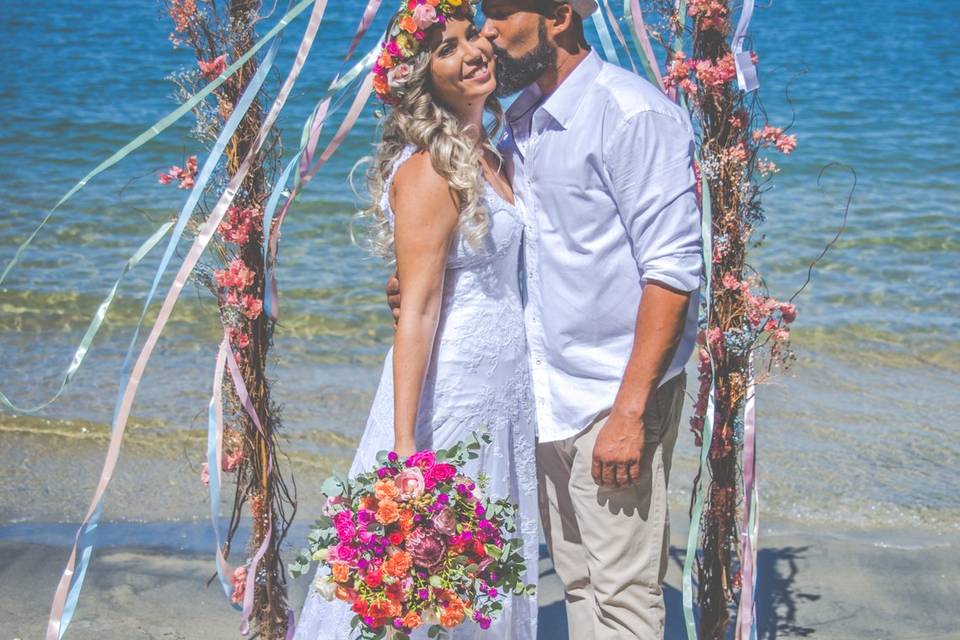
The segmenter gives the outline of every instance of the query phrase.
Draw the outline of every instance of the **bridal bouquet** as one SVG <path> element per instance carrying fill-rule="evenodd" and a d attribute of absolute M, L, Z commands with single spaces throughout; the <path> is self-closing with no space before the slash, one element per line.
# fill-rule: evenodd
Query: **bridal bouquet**
<path fill-rule="evenodd" d="M 307 572 L 313 560 L 321 563 L 313 588 L 329 601 L 335 598 L 348 602 L 355 614 L 352 625 L 364 640 L 390 636 L 404 640 L 412 630 L 426 624 L 431 639 L 471 618 L 485 629 L 502 608 L 501 600 L 513 594 L 533 593 L 533 585 L 524 585 L 525 566 L 515 525 L 516 506 L 506 500 L 492 500 L 482 497 L 486 478 L 469 479 L 462 470 L 466 461 L 476 458 L 481 447 L 491 436 L 482 434 L 446 450 L 421 451 L 402 461 L 395 452 L 379 452 L 377 468 L 349 480 L 337 476 L 326 481 L 322 489 L 327 498 L 323 516 L 311 527 L 306 548 L 289 568 L 295 577 Z"/>

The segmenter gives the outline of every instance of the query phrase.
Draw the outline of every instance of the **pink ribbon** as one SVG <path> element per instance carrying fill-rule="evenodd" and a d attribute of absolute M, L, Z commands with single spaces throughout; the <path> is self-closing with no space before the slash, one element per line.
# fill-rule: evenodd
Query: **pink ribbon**
<path fill-rule="evenodd" d="M 639 0 L 630 0 L 631 16 L 633 23 L 633 28 L 647 62 L 655 77 L 659 87 L 663 90 L 663 80 L 659 70 L 657 61 L 653 51 L 642 15 Z"/>
<path fill-rule="evenodd" d="M 751 353 L 749 363 L 747 393 L 745 402 L 742 462 L 743 468 L 743 488 L 744 504 L 741 517 L 740 539 L 741 571 L 741 593 L 737 618 L 737 640 L 749 640 L 755 637 L 755 598 L 759 500 L 756 467 L 755 444 L 756 438 L 755 381 L 753 363 L 753 354 Z"/>
<path fill-rule="evenodd" d="M 277 216 L 273 231 L 270 236 L 269 249 L 271 259 L 275 259 L 282 223 L 299 190 L 310 181 L 337 150 L 356 123 L 372 91 L 373 75 L 368 73 L 356 96 L 347 115 L 335 134 L 314 165 L 303 171 L 299 185 L 292 190 Z M 268 280 L 268 290 L 266 294 L 271 297 L 271 315 L 273 319 L 277 319 L 279 312 L 279 298 L 273 268 L 271 268 Z"/>
<path fill-rule="evenodd" d="M 250 150 L 200 230 L 167 294 L 154 325 L 133 367 L 115 417 L 107 454 L 92 501 L 78 530 L 72 550 L 54 596 L 46 636 L 47 640 L 59 640 L 63 613 L 75 569 L 80 536 L 93 515 L 112 477 L 119 455 L 122 440 L 136 394 L 147 363 L 172 312 L 174 306 L 193 269 L 212 237 L 251 167 L 253 161 L 263 144 L 266 134 L 273 125 L 305 63 L 327 4 L 327 0 L 317 0 L 293 66 L 264 121 Z M 92 553 L 92 545 L 84 549 L 85 554 Z"/>

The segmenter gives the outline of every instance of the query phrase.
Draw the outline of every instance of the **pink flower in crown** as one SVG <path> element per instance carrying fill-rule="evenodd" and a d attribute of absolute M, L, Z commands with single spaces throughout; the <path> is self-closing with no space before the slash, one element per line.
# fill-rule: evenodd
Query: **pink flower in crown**
<path fill-rule="evenodd" d="M 392 89 L 398 88 L 404 85 L 409 78 L 413 70 L 413 65 L 406 63 L 400 63 L 387 72 L 387 78 L 388 86 Z"/>
<path fill-rule="evenodd" d="M 425 487 L 425 479 L 422 470 L 418 467 L 414 466 L 403 470 L 393 479 L 400 493 L 398 498 L 403 501 L 414 499 L 422 495 Z"/>
<path fill-rule="evenodd" d="M 395 40 L 391 40 L 386 47 L 387 52 L 394 58 L 401 57 L 402 54 L 398 44 Z"/>
<path fill-rule="evenodd" d="M 425 30 L 429 28 L 437 22 L 437 12 L 435 8 L 429 4 L 424 3 L 417 6 L 413 12 L 413 18 L 419 30 Z"/>

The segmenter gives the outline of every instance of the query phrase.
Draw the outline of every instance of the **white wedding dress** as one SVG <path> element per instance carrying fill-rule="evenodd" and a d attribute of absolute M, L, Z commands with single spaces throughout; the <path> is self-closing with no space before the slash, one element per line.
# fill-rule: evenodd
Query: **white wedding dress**
<path fill-rule="evenodd" d="M 490 232 L 480 247 L 472 248 L 463 237 L 454 240 L 447 263 L 437 335 L 423 391 L 416 429 L 417 449 L 444 449 L 484 428 L 494 439 L 466 469 L 473 478 L 482 473 L 489 477 L 488 496 L 495 498 L 507 498 L 519 506 L 517 535 L 523 538 L 528 584 L 538 584 L 538 514 L 535 460 L 535 418 L 528 368 L 518 272 L 523 229 L 516 209 L 486 183 L 484 198 L 489 214 Z M 368 421 L 350 470 L 351 476 L 374 467 L 376 452 L 393 447 L 393 382 L 392 348 L 387 357 Z M 474 639 L 537 640 L 537 595 L 507 598 L 503 611 L 484 632 L 472 619 L 454 629 L 450 636 L 457 640 Z M 298 623 L 295 640 L 347 640 L 356 637 L 349 627 L 353 613 L 345 603 L 335 600 L 329 603 L 313 592 L 307 598 Z M 398 167 L 414 153 L 414 146 L 408 146 L 398 157 L 385 187 L 381 207 L 392 224 L 393 214 L 388 201 L 389 186 Z M 412 638 L 426 638 L 425 627 L 412 633 Z"/>

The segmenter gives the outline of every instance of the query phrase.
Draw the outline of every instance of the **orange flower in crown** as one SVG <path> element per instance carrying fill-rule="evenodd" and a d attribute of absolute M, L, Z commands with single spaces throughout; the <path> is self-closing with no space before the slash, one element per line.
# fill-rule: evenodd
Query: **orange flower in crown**
<path fill-rule="evenodd" d="M 421 50 L 426 39 L 427 31 L 436 24 L 443 26 L 448 18 L 456 16 L 473 17 L 473 0 L 401 0 L 401 7 L 391 25 L 383 46 L 381 54 L 373 68 L 373 88 L 379 98 L 387 104 L 396 104 L 395 91 L 404 85 L 413 70 L 412 60 Z"/>

